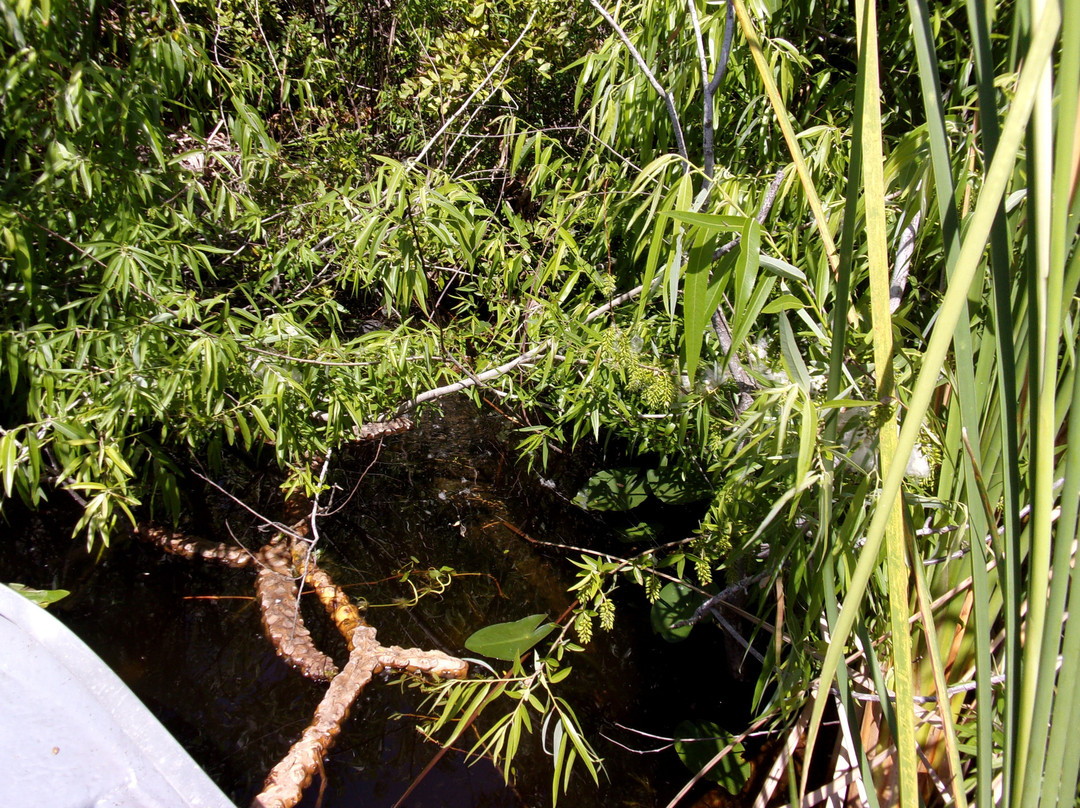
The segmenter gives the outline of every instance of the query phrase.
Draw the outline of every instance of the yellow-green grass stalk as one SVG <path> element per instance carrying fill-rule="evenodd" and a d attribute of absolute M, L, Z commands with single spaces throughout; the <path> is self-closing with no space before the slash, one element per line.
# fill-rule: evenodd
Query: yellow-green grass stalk
<path fill-rule="evenodd" d="M 896 462 L 896 406 L 893 364 L 893 326 L 890 308 L 890 279 L 885 201 L 884 156 L 881 125 L 879 64 L 876 5 L 874 0 L 860 0 L 855 5 L 858 51 L 858 69 L 863 78 L 862 114 L 860 122 L 867 249 L 878 419 L 879 470 L 884 477 Z M 879 507 L 888 512 L 885 537 L 894 690 L 896 694 L 896 737 L 899 803 L 902 808 L 915 808 L 918 804 L 918 758 L 916 749 L 911 638 L 908 628 L 909 610 L 909 589 L 904 537 L 903 497 L 895 497 L 891 503 L 879 502 Z M 803 770 L 800 794 L 804 794 L 809 772 L 808 766 Z"/>
<path fill-rule="evenodd" d="M 824 247 L 829 265 L 835 275 L 839 265 L 839 258 L 825 212 L 801 150 L 788 113 L 773 77 L 772 70 L 762 50 L 760 40 L 743 0 L 732 0 L 739 23 L 772 106 L 813 214 L 818 233 Z"/>

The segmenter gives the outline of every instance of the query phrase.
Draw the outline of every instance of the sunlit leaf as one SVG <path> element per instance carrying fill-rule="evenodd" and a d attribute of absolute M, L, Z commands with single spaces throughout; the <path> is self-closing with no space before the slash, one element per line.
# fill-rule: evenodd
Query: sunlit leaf
<path fill-rule="evenodd" d="M 548 617 L 543 614 L 535 614 L 516 621 L 490 625 L 472 634 L 465 642 L 465 647 L 471 651 L 503 661 L 515 661 L 546 637 L 558 627 L 554 623 L 544 622 Z"/>
<path fill-rule="evenodd" d="M 25 597 L 32 602 L 44 608 L 70 595 L 70 591 L 61 589 L 51 590 L 42 590 L 33 588 L 17 583 L 9 583 L 7 586 Z"/>

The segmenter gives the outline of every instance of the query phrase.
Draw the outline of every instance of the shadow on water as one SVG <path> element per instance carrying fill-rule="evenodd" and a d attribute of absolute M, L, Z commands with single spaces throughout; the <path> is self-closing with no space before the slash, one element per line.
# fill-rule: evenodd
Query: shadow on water
<path fill-rule="evenodd" d="M 569 502 L 590 469 L 565 463 L 548 479 L 515 463 L 506 419 L 457 401 L 403 435 L 356 447 L 334 461 L 332 514 L 320 522 L 323 565 L 355 599 L 367 600 L 369 620 L 383 643 L 441 649 L 464 657 L 464 639 L 482 626 L 541 612 L 556 620 L 571 605 L 575 553 L 539 545 L 529 539 L 579 546 L 614 546 L 606 524 Z M 70 516 L 59 506 L 33 517 L 15 515 L 0 560 L 0 579 L 74 592 L 51 609 L 112 667 L 238 805 L 248 805 L 267 773 L 305 728 L 324 690 L 279 662 L 261 630 L 250 572 L 173 558 L 136 543 L 116 547 L 96 564 L 70 539 Z M 581 767 L 561 804 L 573 806 L 664 806 L 690 774 L 670 748 L 650 755 L 633 751 L 666 747 L 665 741 L 634 734 L 624 727 L 669 738 L 683 718 L 711 719 L 738 731 L 748 712 L 749 687 L 731 678 L 720 633 L 709 625 L 695 630 L 688 641 L 673 646 L 651 633 L 648 606 L 638 588 L 621 586 L 614 631 L 596 631 L 589 650 L 570 659 L 575 671 L 558 691 L 572 704 L 606 766 L 597 788 Z M 418 691 L 384 679 L 364 690 L 325 764 L 324 806 L 393 806 L 439 750 L 416 733 L 413 717 L 422 706 Z M 446 754 L 401 805 L 476 808 L 550 805 L 550 762 L 536 742 L 523 743 L 510 786 L 487 760 L 469 766 L 460 752 Z M 319 645 L 343 662 L 345 646 L 309 597 L 304 610 Z M 320 800 L 318 776 L 301 805 L 316 806 Z"/>

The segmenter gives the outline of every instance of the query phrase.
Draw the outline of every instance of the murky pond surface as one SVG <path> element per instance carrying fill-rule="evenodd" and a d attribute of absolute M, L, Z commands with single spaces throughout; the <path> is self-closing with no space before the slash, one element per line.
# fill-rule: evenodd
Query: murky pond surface
<path fill-rule="evenodd" d="M 482 626 L 541 612 L 556 620 L 569 606 L 575 554 L 528 540 L 627 550 L 614 542 L 605 523 L 569 502 L 590 469 L 563 463 L 547 478 L 514 462 L 509 422 L 495 413 L 479 413 L 466 402 L 451 403 L 407 433 L 353 449 L 334 460 L 332 513 L 320 522 L 323 565 L 354 598 L 368 601 L 368 617 L 383 643 L 439 649 L 468 657 L 463 640 Z M 51 609 L 120 675 L 237 805 L 248 805 L 266 775 L 307 725 L 323 690 L 280 662 L 261 631 L 251 572 L 164 556 L 158 549 L 134 543 L 118 546 L 96 565 L 70 540 L 63 505 L 49 513 L 31 518 L 9 509 L 8 537 L 0 541 L 0 580 L 74 592 Z M 606 767 L 598 788 L 581 768 L 560 804 L 575 806 L 663 806 L 690 775 L 671 749 L 653 755 L 629 751 L 665 747 L 664 741 L 636 735 L 625 727 L 669 738 L 682 718 L 717 720 L 735 730 L 746 712 L 747 689 L 729 679 L 720 633 L 709 626 L 695 631 L 688 642 L 672 645 L 653 635 L 641 591 L 623 585 L 613 633 L 596 630 L 593 645 L 573 659 L 574 672 L 560 691 L 575 708 Z M 447 753 L 418 781 L 439 748 L 418 736 L 413 717 L 422 709 L 420 693 L 393 680 L 376 680 L 363 692 L 326 762 L 321 806 L 537 806 L 551 804 L 550 763 L 536 742 L 519 754 L 510 786 L 487 760 L 468 765 L 460 752 Z M 305 612 L 318 644 L 342 662 L 344 645 L 311 598 Z M 246 518 L 223 503 L 213 520 L 242 533 Z M 318 777 L 301 805 L 320 804 Z"/>

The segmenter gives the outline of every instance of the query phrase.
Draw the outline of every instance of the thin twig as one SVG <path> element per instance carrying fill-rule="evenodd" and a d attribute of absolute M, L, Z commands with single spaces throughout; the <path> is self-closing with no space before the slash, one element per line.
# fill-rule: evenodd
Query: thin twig
<path fill-rule="evenodd" d="M 206 476 L 196 469 L 191 469 L 192 473 L 210 485 L 257 518 L 268 526 L 281 533 L 295 539 L 304 540 L 305 537 L 286 526 L 272 520 L 252 508 L 242 500 Z"/>
<path fill-rule="evenodd" d="M 753 723 L 742 733 L 733 737 L 730 743 L 719 752 L 695 774 L 673 798 L 665 808 L 674 808 L 708 772 L 734 749 L 736 745 L 741 743 L 754 732 L 769 722 L 772 716 L 764 716 Z"/>
<path fill-rule="evenodd" d="M 368 367 L 378 364 L 374 361 L 354 362 L 343 362 L 327 360 L 322 360 L 297 357 L 254 347 L 248 344 L 242 343 L 239 345 L 245 350 L 253 353 L 297 363 L 314 365 L 324 367 L 341 367 L 345 368 L 356 367 Z"/>
<path fill-rule="evenodd" d="M 285 105 L 285 77 L 278 65 L 261 22 L 261 14 L 258 0 L 254 0 L 254 21 L 266 48 L 269 59 L 279 79 L 279 103 L 283 108 Z M 289 106 L 288 110 L 293 122 L 295 131 L 299 137 L 300 130 L 291 106 Z"/>
<path fill-rule="evenodd" d="M 420 163 L 438 139 L 457 118 L 461 115 L 468 105 L 499 69 L 502 64 L 518 46 L 531 26 L 538 11 L 534 10 L 518 37 L 510 47 L 499 59 L 493 67 L 457 110 L 440 128 L 425 145 L 418 155 L 408 162 L 407 167 L 411 168 Z"/>
<path fill-rule="evenodd" d="M 299 581 L 295 602 L 295 614 L 300 614 L 301 599 L 304 593 L 304 589 L 312 564 L 312 558 L 319 536 L 317 520 L 319 509 L 319 497 L 330 463 L 331 453 L 329 449 L 322 465 L 318 482 L 318 486 L 312 498 L 312 506 L 309 517 L 311 538 L 303 541 L 305 548 L 304 561 L 298 577 Z M 295 633 L 297 624 L 293 624 L 293 632 Z"/>
<path fill-rule="evenodd" d="M 349 503 L 356 494 L 360 486 L 368 473 L 378 460 L 383 446 L 383 440 L 379 439 L 376 443 L 376 449 L 375 456 L 360 475 L 345 501 L 332 510 L 328 511 L 325 515 L 330 516 L 342 511 Z"/>

